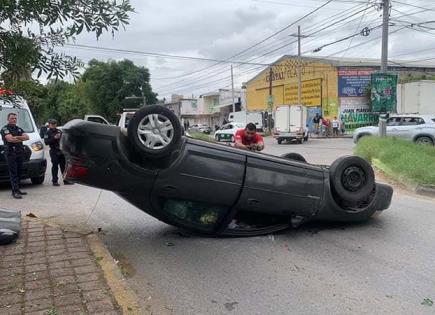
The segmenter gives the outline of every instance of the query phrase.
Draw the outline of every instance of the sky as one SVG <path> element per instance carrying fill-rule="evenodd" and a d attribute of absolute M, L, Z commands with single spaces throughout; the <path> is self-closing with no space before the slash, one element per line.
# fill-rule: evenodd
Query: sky
<path fill-rule="evenodd" d="M 85 63 L 94 58 L 104 61 L 130 59 L 137 65 L 146 67 L 150 70 L 152 88 L 161 98 L 176 94 L 195 96 L 222 88 L 231 88 L 231 63 L 234 68 L 234 84 L 236 88 L 259 73 L 267 65 L 285 54 L 298 54 L 296 41 L 297 25 L 301 25 L 302 39 L 302 55 L 309 56 L 344 58 L 380 58 L 381 52 L 380 44 L 382 13 L 376 4 L 380 0 L 334 0 L 307 17 L 298 22 L 303 16 L 325 4 L 327 0 L 162 0 L 130 0 L 136 12 L 130 15 L 129 25 L 112 36 L 106 33 L 97 41 L 94 34 L 81 33 L 74 44 L 132 51 L 136 52 L 109 51 L 69 46 L 61 49 L 67 53 L 78 57 Z M 435 50 L 435 22 L 418 25 L 413 24 L 435 20 L 435 0 L 392 0 L 389 51 L 390 58 L 413 61 L 433 57 Z M 211 59 L 220 61 L 179 59 L 150 56 L 142 53 L 155 53 Z M 371 30 L 368 36 L 359 35 L 346 40 L 339 40 L 358 33 L 365 28 Z M 312 52 L 317 48 L 336 41 L 340 42 L 323 47 L 319 52 Z M 254 64 L 240 64 L 247 61 Z M 241 52 L 237 57 L 229 58 Z"/>

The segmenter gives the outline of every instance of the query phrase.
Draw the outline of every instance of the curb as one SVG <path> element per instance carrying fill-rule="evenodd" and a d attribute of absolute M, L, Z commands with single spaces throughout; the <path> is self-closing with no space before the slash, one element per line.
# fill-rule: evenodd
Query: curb
<path fill-rule="evenodd" d="M 121 309 L 123 314 L 129 314 L 136 315 L 143 314 L 140 309 L 136 294 L 128 288 L 122 275 L 118 267 L 115 262 L 115 260 L 97 235 L 91 234 L 86 237 L 91 250 L 96 258 L 98 257 L 98 263 L 103 271 L 104 275 L 113 295 Z"/>
<path fill-rule="evenodd" d="M 418 185 L 415 189 L 415 191 L 417 194 L 429 197 L 435 198 L 435 186 L 428 186 Z"/>
<path fill-rule="evenodd" d="M 418 185 L 410 183 L 405 179 L 407 178 L 399 178 L 396 176 L 392 175 L 393 172 L 386 167 L 380 160 L 376 159 L 372 160 L 372 165 L 379 170 L 385 174 L 390 179 L 396 182 L 397 183 L 399 183 L 408 190 L 416 194 L 421 195 L 427 197 L 435 198 L 435 186 Z"/>

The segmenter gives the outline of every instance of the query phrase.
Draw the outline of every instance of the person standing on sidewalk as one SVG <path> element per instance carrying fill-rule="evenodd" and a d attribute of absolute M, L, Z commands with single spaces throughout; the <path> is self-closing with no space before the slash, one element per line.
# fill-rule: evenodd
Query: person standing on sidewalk
<path fill-rule="evenodd" d="M 7 162 L 10 178 L 12 189 L 12 194 L 13 198 L 18 199 L 22 199 L 22 195 L 26 195 L 27 193 L 21 191 L 19 186 L 20 182 L 23 163 L 24 155 L 24 150 L 23 141 L 29 140 L 29 136 L 24 132 L 24 130 L 16 125 L 17 121 L 17 114 L 13 113 L 9 113 L 7 117 L 8 124 L 4 126 L 1 130 L 1 135 L 5 148 L 4 152 L 5 158 Z"/>
<path fill-rule="evenodd" d="M 57 121 L 50 118 L 48 127 L 49 127 L 44 139 L 45 144 L 50 146 L 50 150 L 49 152 L 51 160 L 52 166 L 52 180 L 53 186 L 60 186 L 58 182 L 58 172 L 60 166 L 61 174 L 63 175 L 65 168 L 65 157 L 63 153 L 60 149 L 60 139 L 62 134 L 61 130 L 57 129 Z M 74 184 L 64 179 L 64 184 L 67 185 Z"/>
<path fill-rule="evenodd" d="M 334 137 L 338 137 L 339 133 L 340 122 L 339 121 L 336 116 L 333 120 L 332 123 L 333 135 Z"/>
<path fill-rule="evenodd" d="M 315 118 L 314 116 L 312 120 L 313 122 L 316 136 L 317 135 L 319 135 L 319 128 L 320 122 L 322 118 L 319 114 L 320 113 L 316 113 Z"/>

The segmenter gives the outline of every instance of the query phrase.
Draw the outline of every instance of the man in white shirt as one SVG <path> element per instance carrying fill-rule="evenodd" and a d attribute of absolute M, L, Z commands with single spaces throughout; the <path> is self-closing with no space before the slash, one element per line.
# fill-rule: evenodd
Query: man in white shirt
<path fill-rule="evenodd" d="M 340 123 L 338 119 L 336 118 L 338 117 L 334 117 L 333 122 L 332 120 L 333 136 L 338 136 L 339 134 L 339 129 Z"/>

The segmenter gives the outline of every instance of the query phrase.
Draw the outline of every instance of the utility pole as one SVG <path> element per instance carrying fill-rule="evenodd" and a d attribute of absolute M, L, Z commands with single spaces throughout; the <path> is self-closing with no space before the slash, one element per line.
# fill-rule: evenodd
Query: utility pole
<path fill-rule="evenodd" d="M 235 97 L 234 84 L 233 67 L 231 64 L 231 74 L 232 90 L 232 111 L 235 112 Z"/>
<path fill-rule="evenodd" d="M 388 0 L 383 0 L 382 7 L 383 5 L 383 18 L 382 39 L 382 47 L 381 68 L 381 73 L 387 73 L 388 67 L 388 41 L 389 23 L 389 19 L 390 1 Z"/>
<path fill-rule="evenodd" d="M 268 114 L 267 119 L 268 117 L 267 123 L 269 135 L 270 135 L 272 131 L 271 122 L 273 107 L 273 101 L 272 88 L 273 74 L 273 70 L 272 66 L 270 66 L 269 77 L 269 90 L 268 109 Z"/>
<path fill-rule="evenodd" d="M 298 84 L 298 104 L 301 105 L 302 105 L 302 94 L 301 87 L 302 83 L 301 74 L 301 28 L 298 24 L 298 64 L 297 68 Z"/>
<path fill-rule="evenodd" d="M 383 8 L 383 19 L 382 38 L 382 42 L 381 63 L 381 67 L 380 72 L 386 74 L 388 70 L 388 38 L 389 24 L 389 20 L 390 0 L 383 0 L 382 4 Z M 379 120 L 379 137 L 386 137 L 386 118 L 381 116 Z"/>

